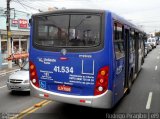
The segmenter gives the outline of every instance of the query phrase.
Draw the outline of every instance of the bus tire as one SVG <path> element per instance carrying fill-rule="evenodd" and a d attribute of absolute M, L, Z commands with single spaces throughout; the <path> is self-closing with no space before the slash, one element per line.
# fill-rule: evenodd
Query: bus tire
<path fill-rule="evenodd" d="M 141 61 L 141 65 L 145 64 L 144 63 L 144 56 Z"/>

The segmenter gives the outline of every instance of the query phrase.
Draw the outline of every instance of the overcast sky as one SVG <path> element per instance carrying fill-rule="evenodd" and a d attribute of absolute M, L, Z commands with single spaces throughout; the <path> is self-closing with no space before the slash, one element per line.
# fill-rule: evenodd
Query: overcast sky
<path fill-rule="evenodd" d="M 142 27 L 143 28 L 145 32 L 149 33 L 150 32 L 160 31 L 160 0 L 12 0 L 11 2 L 11 6 L 12 8 L 16 8 L 17 10 L 21 10 L 26 11 L 30 13 L 35 13 L 39 11 L 36 9 L 47 10 L 48 7 L 53 7 L 64 8 L 62 7 L 69 8 L 75 8 L 100 9 L 106 9 L 116 13 L 117 14 L 121 16 L 135 24 Z M 6 8 L 6 0 L 0 0 L 0 7 Z"/>

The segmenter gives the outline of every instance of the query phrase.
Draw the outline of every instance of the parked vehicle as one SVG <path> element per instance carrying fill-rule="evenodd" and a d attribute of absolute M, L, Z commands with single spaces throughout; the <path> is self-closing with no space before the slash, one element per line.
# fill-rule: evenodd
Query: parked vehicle
<path fill-rule="evenodd" d="M 156 38 L 156 42 L 158 46 L 160 43 L 159 39 L 160 41 L 160 38 L 158 37 L 154 37 Z"/>
<path fill-rule="evenodd" d="M 151 47 L 150 43 L 145 42 L 145 48 L 147 51 L 147 55 L 151 50 L 152 52 L 152 45 Z"/>
<path fill-rule="evenodd" d="M 10 75 L 8 80 L 7 82 L 7 86 L 9 90 L 14 91 L 29 91 L 30 89 L 30 88 L 29 84 L 30 86 L 29 81 L 29 62 L 28 62 L 21 68 L 22 69 Z"/>
<path fill-rule="evenodd" d="M 155 38 L 150 38 L 147 40 L 147 44 L 148 43 L 153 47 L 151 48 L 156 48 L 157 43 Z"/>
<path fill-rule="evenodd" d="M 147 56 L 148 52 L 146 48 L 145 49 L 145 58 Z"/>

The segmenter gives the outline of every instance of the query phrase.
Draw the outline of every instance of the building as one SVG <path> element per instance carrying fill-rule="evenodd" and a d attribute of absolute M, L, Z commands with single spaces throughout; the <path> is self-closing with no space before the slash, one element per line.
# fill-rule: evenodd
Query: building
<path fill-rule="evenodd" d="M 11 14 L 10 26 L 11 32 L 11 41 L 12 47 L 11 45 L 12 52 L 13 54 L 18 53 L 24 52 L 28 52 L 29 40 L 29 20 L 31 16 L 30 14 L 24 12 L 13 10 L 12 9 Z M 6 58 L 8 57 L 7 46 L 7 40 L 6 23 L 6 16 L 2 15 L 0 17 L 1 24 L 0 22 L 0 69 L 2 65 L 6 65 L 7 63 L 7 62 Z"/>
<path fill-rule="evenodd" d="M 155 37 L 155 32 L 152 32 L 151 34 L 151 32 L 147 35 L 150 37 Z"/>

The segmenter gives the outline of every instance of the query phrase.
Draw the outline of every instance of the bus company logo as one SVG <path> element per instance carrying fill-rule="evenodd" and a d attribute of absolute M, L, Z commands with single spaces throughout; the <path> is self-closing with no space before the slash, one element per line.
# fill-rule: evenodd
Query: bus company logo
<path fill-rule="evenodd" d="M 44 63 L 45 64 L 49 64 L 57 62 L 56 61 L 56 59 L 46 58 L 38 58 L 38 61 Z"/>

